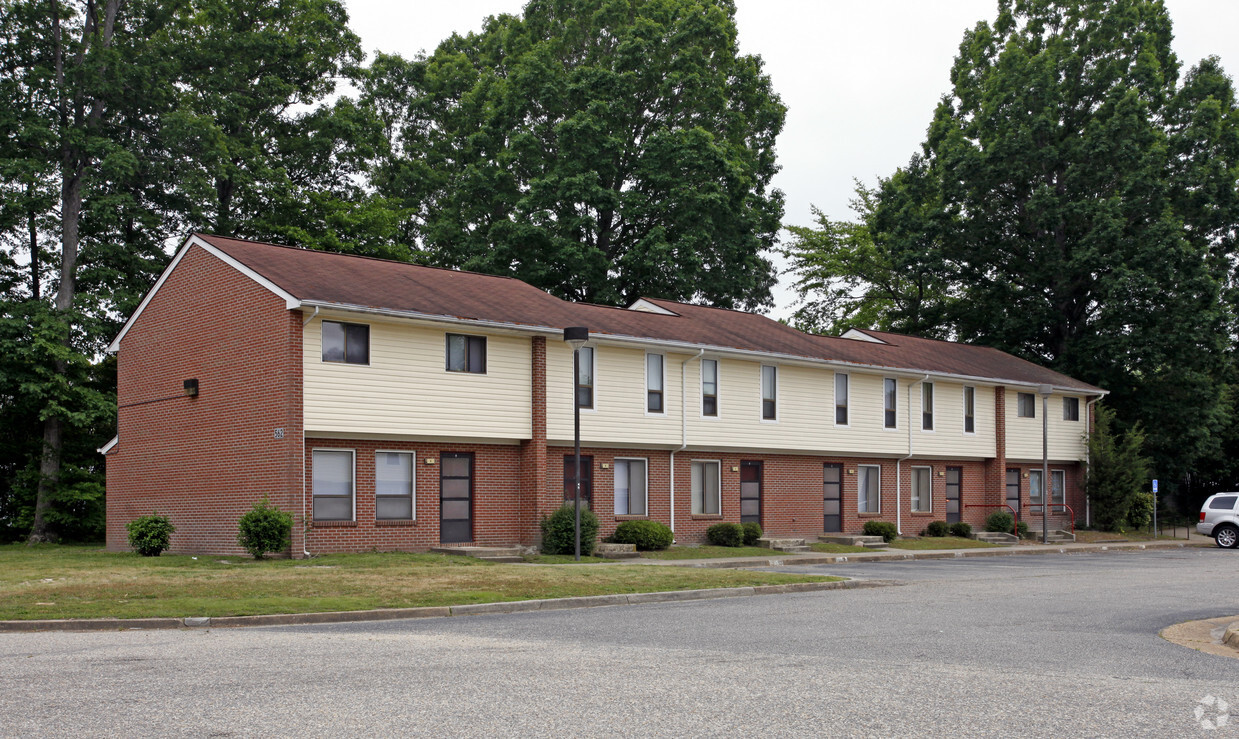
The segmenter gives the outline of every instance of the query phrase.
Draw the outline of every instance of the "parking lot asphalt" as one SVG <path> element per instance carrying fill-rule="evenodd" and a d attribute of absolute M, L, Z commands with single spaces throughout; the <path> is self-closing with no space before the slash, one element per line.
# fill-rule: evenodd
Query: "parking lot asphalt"
<path fill-rule="evenodd" d="M 333 735 L 518 736 L 613 735 L 730 736 L 752 733 L 780 736 L 952 735 L 1173 736 L 1201 734 L 1202 721 L 1218 722 L 1223 702 L 1239 707 L 1239 660 L 1195 652 L 1159 639 L 1158 630 L 1179 621 L 1239 614 L 1237 551 L 1186 550 L 825 565 L 781 569 L 898 581 L 894 587 L 703 601 L 441 619 L 241 629 L 0 634 L 0 736 L 316 736 Z M 1229 722 L 1210 736 L 1239 735 Z"/>

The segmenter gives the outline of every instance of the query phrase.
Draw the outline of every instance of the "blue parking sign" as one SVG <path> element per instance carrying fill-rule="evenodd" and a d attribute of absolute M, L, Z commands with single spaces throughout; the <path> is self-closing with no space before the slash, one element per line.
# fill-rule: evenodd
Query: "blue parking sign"
<path fill-rule="evenodd" d="M 1158 490 L 1158 480 L 1153 478 L 1152 483 L 1152 492 L 1157 494 Z"/>

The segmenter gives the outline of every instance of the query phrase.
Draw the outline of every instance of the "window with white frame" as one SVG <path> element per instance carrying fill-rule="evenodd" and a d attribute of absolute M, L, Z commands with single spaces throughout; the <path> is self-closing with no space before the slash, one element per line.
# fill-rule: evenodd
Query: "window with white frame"
<path fill-rule="evenodd" d="M 660 354 L 646 354 L 647 413 L 665 413 L 664 398 L 664 356 Z"/>
<path fill-rule="evenodd" d="M 411 520 L 415 518 L 415 454 L 411 452 L 377 451 L 375 459 L 375 472 L 376 520 Z"/>
<path fill-rule="evenodd" d="M 718 417 L 718 384 L 719 364 L 718 360 L 708 359 L 703 359 L 701 363 L 702 387 L 702 416 Z"/>
<path fill-rule="evenodd" d="M 880 465 L 858 465 L 857 470 L 857 513 L 880 513 Z"/>
<path fill-rule="evenodd" d="M 844 373 L 835 373 L 835 421 L 836 425 L 848 425 L 848 394 L 849 376 Z"/>
<path fill-rule="evenodd" d="M 922 385 L 922 429 L 926 431 L 932 431 L 934 428 L 934 384 L 929 382 L 924 382 Z"/>
<path fill-rule="evenodd" d="M 691 461 L 691 481 L 692 513 L 698 515 L 717 515 L 721 513 L 720 500 L 720 463 L 716 461 Z"/>
<path fill-rule="evenodd" d="M 447 371 L 481 374 L 486 374 L 486 337 L 455 334 L 446 334 L 446 367 Z"/>
<path fill-rule="evenodd" d="M 624 459 L 616 458 L 614 462 L 614 515 L 647 516 L 647 459 Z"/>
<path fill-rule="evenodd" d="M 1017 413 L 1018 417 L 1031 418 L 1036 418 L 1036 396 L 1032 393 L 1017 393 Z"/>
<path fill-rule="evenodd" d="M 913 466 L 911 470 L 911 511 L 916 512 L 932 512 L 932 469 L 928 467 Z"/>
<path fill-rule="evenodd" d="M 975 433 L 975 388 L 970 386 L 964 386 L 963 390 L 964 433 Z"/>
<path fill-rule="evenodd" d="M 334 321 L 323 321 L 321 326 L 322 354 L 322 362 L 358 364 L 365 365 L 369 364 L 369 326 L 365 324 L 346 323 Z"/>
<path fill-rule="evenodd" d="M 884 378 L 884 428 L 889 429 L 893 429 L 897 428 L 897 380 L 894 378 Z"/>
<path fill-rule="evenodd" d="M 315 521 L 353 521 L 354 511 L 355 470 L 353 450 L 325 450 L 319 449 L 312 452 L 312 481 L 313 517 Z"/>
<path fill-rule="evenodd" d="M 776 366 L 763 365 L 761 369 L 762 391 L 762 404 L 761 411 L 763 420 L 777 420 L 777 370 Z"/>
<path fill-rule="evenodd" d="M 588 409 L 594 409 L 594 371 L 595 353 L 593 347 L 583 346 L 578 351 L 578 361 L 576 390 L 578 407 Z"/>
<path fill-rule="evenodd" d="M 1079 398 L 1075 397 L 1063 397 L 1063 421 L 1080 421 L 1079 403 Z"/>

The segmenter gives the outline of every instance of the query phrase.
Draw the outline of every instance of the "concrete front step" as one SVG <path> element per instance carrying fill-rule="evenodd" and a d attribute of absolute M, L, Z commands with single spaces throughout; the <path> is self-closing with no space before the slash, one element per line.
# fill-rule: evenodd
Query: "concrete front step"
<path fill-rule="evenodd" d="M 496 546 L 479 546 L 464 545 L 460 546 L 449 546 L 431 547 L 430 552 L 458 556 L 467 556 L 492 561 L 515 562 L 522 562 L 521 548 L 517 546 L 504 547 Z"/>
<path fill-rule="evenodd" d="M 603 542 L 596 545 L 595 556 L 611 559 L 628 559 L 640 557 L 634 544 L 610 543 Z"/>
<path fill-rule="evenodd" d="M 803 538 L 783 538 L 763 537 L 758 539 L 756 543 L 758 547 L 766 548 L 778 551 L 797 553 L 811 551 Z"/>
<path fill-rule="evenodd" d="M 1018 543 L 1019 539 L 1014 535 L 1009 533 L 980 531 L 973 534 L 973 538 L 979 541 L 994 544 L 1013 544 Z"/>
<path fill-rule="evenodd" d="M 827 543 L 831 543 L 850 546 L 862 546 L 868 548 L 881 548 L 886 546 L 885 540 L 880 536 L 859 535 L 835 533 L 824 533 L 818 536 L 818 540 Z"/>

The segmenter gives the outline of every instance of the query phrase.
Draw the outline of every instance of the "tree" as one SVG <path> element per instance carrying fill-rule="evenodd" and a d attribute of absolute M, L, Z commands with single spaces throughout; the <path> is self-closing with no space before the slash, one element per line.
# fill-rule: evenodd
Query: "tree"
<path fill-rule="evenodd" d="M 564 298 L 614 303 L 646 294 L 750 309 L 769 304 L 774 269 L 761 252 L 773 246 L 782 213 L 783 195 L 769 186 L 776 168 L 773 146 L 785 114 L 758 57 L 738 54 L 733 4 L 727 0 L 531 0 L 522 17 L 492 16 L 480 33 L 448 38 L 431 56 L 404 64 L 390 56 L 375 61 L 365 100 L 399 132 L 393 155 L 375 179 L 379 191 L 407 206 L 427 262 L 518 277 Z"/>
<path fill-rule="evenodd" d="M 1150 460 L 1143 455 L 1144 432 L 1138 423 L 1122 435 L 1115 428 L 1114 411 L 1098 403 L 1095 427 L 1088 440 L 1089 460 L 1085 484 L 1093 519 L 1101 530 L 1119 531 L 1129 527 L 1143 525 L 1144 514 L 1138 503 L 1139 497 L 1145 493 L 1151 479 Z"/>
<path fill-rule="evenodd" d="M 939 103 L 922 152 L 928 185 L 920 195 L 905 188 L 881 188 L 868 221 L 903 226 L 905 236 L 870 227 L 884 281 L 906 278 L 908 243 L 918 243 L 917 262 L 939 270 L 949 299 L 912 330 L 995 346 L 1106 388 L 1120 428 L 1132 428 L 1140 420 L 1149 431 L 1148 448 L 1162 477 L 1179 480 L 1199 458 L 1216 453 L 1216 437 L 1223 421 L 1224 373 L 1232 326 L 1224 299 L 1235 254 L 1236 194 L 1239 154 L 1233 89 L 1214 59 L 1205 61 L 1179 82 L 1179 63 L 1170 48 L 1171 22 L 1162 4 L 1151 0 L 1002 0 L 994 23 L 980 23 L 966 33 L 951 72 L 952 90 Z M 894 179 L 919 174 L 917 159 Z M 892 321 L 902 316 L 887 306 L 879 317 Z M 861 282 L 871 287 L 879 280 L 862 275 Z"/>

